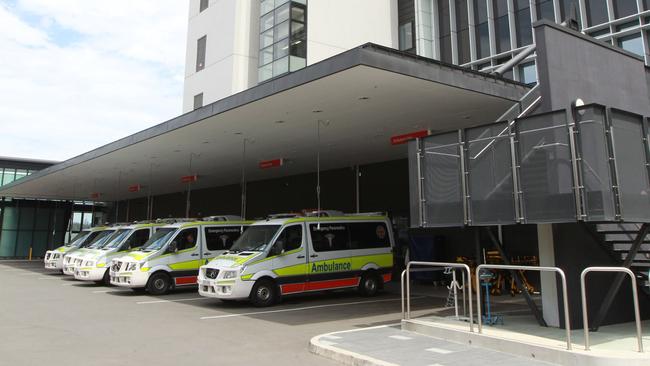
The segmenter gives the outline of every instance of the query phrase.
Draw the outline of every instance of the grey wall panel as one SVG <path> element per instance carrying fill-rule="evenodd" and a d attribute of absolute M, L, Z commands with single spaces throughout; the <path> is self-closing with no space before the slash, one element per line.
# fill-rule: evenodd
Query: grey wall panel
<path fill-rule="evenodd" d="M 624 50 L 567 28 L 547 21 L 541 21 L 534 24 L 537 50 L 538 71 L 542 97 L 540 112 L 546 112 L 566 108 L 579 97 L 587 104 L 596 103 L 650 116 L 650 86 L 648 82 L 648 72 L 641 58 Z"/>
<path fill-rule="evenodd" d="M 508 125 L 504 122 L 470 129 L 466 130 L 469 190 L 472 225 L 514 224 L 516 217 L 515 210 L 511 155 L 510 135 Z"/>
<path fill-rule="evenodd" d="M 517 120 L 516 125 L 518 143 L 517 148 L 518 159 L 520 167 L 520 178 L 523 202 L 524 217 L 527 223 L 543 223 L 572 221 L 576 219 L 575 197 L 573 193 L 573 174 L 569 139 L 565 111 L 546 113 Z"/>
<path fill-rule="evenodd" d="M 418 169 L 418 140 L 411 140 L 408 144 L 409 191 L 410 213 L 410 227 L 419 227 L 421 223 L 420 212 L 419 180 Z"/>
<path fill-rule="evenodd" d="M 464 225 L 463 198 L 461 174 L 460 145 L 458 141 L 458 132 L 431 136 L 423 140 L 424 155 L 423 164 L 423 188 L 425 201 L 425 211 L 426 225 L 430 227 Z"/>
<path fill-rule="evenodd" d="M 643 139 L 644 133 L 642 117 L 616 111 L 612 111 L 611 116 L 614 155 L 616 163 L 620 198 L 621 217 L 624 221 L 637 222 L 650 222 L 650 183 L 646 163 L 646 153 Z"/>
<path fill-rule="evenodd" d="M 587 221 L 612 221 L 616 219 L 612 175 L 609 162 L 609 155 L 607 150 L 606 121 L 605 108 L 598 106 L 589 106 L 578 110 L 576 114 L 577 131 L 577 145 L 578 153 L 581 159 L 578 165 L 580 167 L 584 189 L 584 208 Z"/>

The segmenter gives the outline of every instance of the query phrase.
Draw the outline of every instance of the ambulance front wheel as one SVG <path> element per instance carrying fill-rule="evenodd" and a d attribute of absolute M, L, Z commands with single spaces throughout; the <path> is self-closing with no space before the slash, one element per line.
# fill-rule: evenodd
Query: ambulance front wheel
<path fill-rule="evenodd" d="M 362 296 L 370 297 L 376 295 L 379 291 L 382 285 L 380 277 L 373 271 L 371 271 L 364 274 L 363 275 L 359 284 L 359 291 Z"/>
<path fill-rule="evenodd" d="M 263 307 L 270 306 L 274 304 L 279 300 L 278 289 L 276 285 L 273 280 L 267 279 L 259 279 L 255 284 L 252 289 L 250 296 L 250 300 L 253 305 L 257 307 Z"/>
<path fill-rule="evenodd" d="M 171 281 L 170 276 L 163 272 L 157 272 L 150 277 L 146 287 L 148 292 L 153 295 L 161 295 L 167 293 L 171 285 Z"/>

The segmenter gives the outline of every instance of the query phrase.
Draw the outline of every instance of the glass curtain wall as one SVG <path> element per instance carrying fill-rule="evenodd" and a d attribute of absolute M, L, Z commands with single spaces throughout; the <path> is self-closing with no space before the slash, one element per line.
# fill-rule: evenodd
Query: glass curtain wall
<path fill-rule="evenodd" d="M 543 0 L 415 0 L 416 22 L 416 47 L 419 55 L 457 64 L 477 70 L 490 71 L 512 58 L 512 56 L 534 42 L 532 23 L 538 20 L 545 19 L 559 23 L 574 17 L 581 32 L 622 48 L 643 58 L 650 66 L 650 0 Z M 521 63 L 508 77 L 526 83 L 536 82 L 537 77 L 534 66 L 535 57 L 534 53 Z"/>
<path fill-rule="evenodd" d="M 306 57 L 307 49 L 306 34 L 307 8 L 306 0 L 260 0 L 260 43 L 258 75 L 258 82 L 262 82 L 284 74 L 298 70 L 306 66 Z"/>
<path fill-rule="evenodd" d="M 6 185 L 14 181 L 22 178 L 36 172 L 36 170 L 21 169 L 11 168 L 6 168 L 0 167 L 0 186 Z"/>

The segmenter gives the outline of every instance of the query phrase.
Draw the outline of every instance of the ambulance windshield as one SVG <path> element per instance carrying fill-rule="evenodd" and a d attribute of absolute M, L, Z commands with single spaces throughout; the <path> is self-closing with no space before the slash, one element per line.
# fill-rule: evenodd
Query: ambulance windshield
<path fill-rule="evenodd" d="M 281 225 L 258 225 L 254 226 L 249 226 L 244 232 L 237 240 L 230 249 L 229 252 L 236 253 L 246 251 L 263 251 L 279 229 Z"/>

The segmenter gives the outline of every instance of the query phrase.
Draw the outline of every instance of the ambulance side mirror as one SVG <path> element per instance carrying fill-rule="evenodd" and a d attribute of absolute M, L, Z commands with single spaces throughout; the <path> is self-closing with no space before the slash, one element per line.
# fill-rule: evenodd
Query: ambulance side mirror
<path fill-rule="evenodd" d="M 178 246 L 177 241 L 172 241 L 169 245 L 167 251 L 167 252 L 171 253 L 175 253 L 178 252 Z"/>

